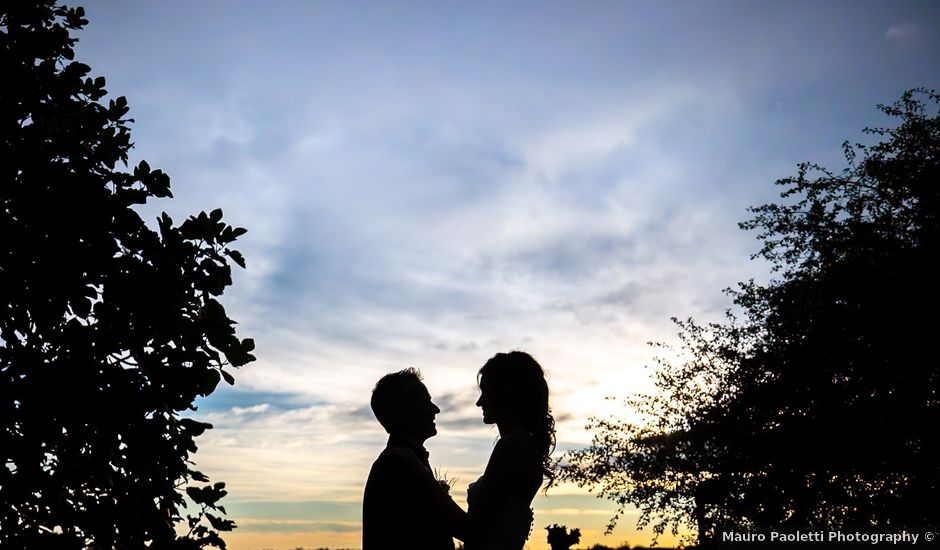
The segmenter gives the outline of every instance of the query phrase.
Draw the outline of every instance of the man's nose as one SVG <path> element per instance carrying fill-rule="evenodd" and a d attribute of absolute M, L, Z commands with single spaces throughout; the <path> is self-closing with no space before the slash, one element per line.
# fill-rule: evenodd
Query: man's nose
<path fill-rule="evenodd" d="M 435 415 L 441 412 L 441 411 L 437 405 L 433 403 L 432 404 L 432 410 Z"/>

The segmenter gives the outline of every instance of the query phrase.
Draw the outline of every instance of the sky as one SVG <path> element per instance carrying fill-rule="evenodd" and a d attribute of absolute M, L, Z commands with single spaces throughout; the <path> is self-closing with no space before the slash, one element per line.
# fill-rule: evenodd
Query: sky
<path fill-rule="evenodd" d="M 749 257 L 760 248 L 755 236 L 737 228 L 749 208 L 777 198 L 776 179 L 795 174 L 797 162 L 812 161 L 840 170 L 842 140 L 866 141 L 862 128 L 887 122 L 874 105 L 893 102 L 908 87 L 940 88 L 940 4 L 931 1 L 727 2 L 723 1 L 443 2 L 131 2 L 96 0 L 84 3 L 90 23 L 78 36 L 77 57 L 107 79 L 110 96 L 127 96 L 133 118 L 131 163 L 144 159 L 171 175 L 173 196 L 140 209 L 151 222 L 164 210 L 178 222 L 200 211 L 222 208 L 228 223 L 249 229 L 237 242 L 248 262 L 222 300 L 242 337 L 254 337 L 258 361 L 236 372 L 236 383 L 200 401 L 194 416 L 216 426 L 198 440 L 197 466 L 230 490 L 224 505 L 240 527 L 226 538 L 231 549 L 359 547 L 361 491 L 371 463 L 387 437 L 367 407 L 372 386 L 384 373 L 417 366 L 441 411 L 437 436 L 427 442 L 433 464 L 456 482 L 452 493 L 463 504 L 466 485 L 481 474 L 497 435 L 475 408 L 477 369 L 497 351 L 527 350 L 546 368 L 559 434 L 557 455 L 590 442 L 589 417 L 630 414 L 614 398 L 651 391 L 652 341 L 677 343 L 671 316 L 717 322 L 731 303 L 722 290 L 750 278 L 767 280 L 769 267 Z M 602 532 L 615 507 L 574 486 L 562 485 L 535 499 L 535 526 L 527 548 L 546 548 L 544 527 L 555 522 L 582 529 L 582 544 L 648 544 L 653 533 L 634 529 L 636 512 L 628 512 L 610 536 Z"/>

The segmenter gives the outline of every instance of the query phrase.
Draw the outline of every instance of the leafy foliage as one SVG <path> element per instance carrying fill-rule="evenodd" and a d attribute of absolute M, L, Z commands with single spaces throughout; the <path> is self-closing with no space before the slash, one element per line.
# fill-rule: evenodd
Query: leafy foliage
<path fill-rule="evenodd" d="M 576 544 L 580 541 L 580 529 L 576 528 L 570 530 L 564 525 L 553 524 L 546 527 L 547 533 L 547 540 L 552 550 L 568 550 L 572 546 Z"/>
<path fill-rule="evenodd" d="M 0 381 L 0 548 L 181 548 L 226 547 L 218 532 L 234 528 L 218 502 L 225 493 L 223 483 L 201 487 L 187 485 L 210 480 L 192 467 L 189 456 L 197 450 L 193 439 L 212 426 L 180 416 L 198 396 L 210 395 L 222 378 L 234 382 L 225 366 L 239 367 L 253 361 L 253 340 L 236 338 L 233 322 L 217 299 L 232 281 L 229 259 L 244 267 L 243 257 L 229 246 L 246 230 L 225 225 L 220 209 L 193 217 L 178 226 L 164 213 L 156 231 L 149 228 L 133 208 L 152 198 L 171 197 L 169 176 L 141 161 L 130 173 L 116 168 L 127 164 L 130 141 L 125 97 L 105 101 L 105 78 L 90 76 L 90 67 L 73 60 L 74 32 L 86 24 L 83 9 L 57 6 L 50 0 L 2 3 L 0 10 L 0 74 L 5 75 L 0 97 Z M 186 509 L 192 510 L 182 536 L 174 529 Z M 195 506 L 187 507 L 183 490 Z"/>
<path fill-rule="evenodd" d="M 897 103 L 879 109 L 900 121 L 895 128 L 869 128 L 864 131 L 883 140 L 874 146 L 844 144 L 847 167 L 838 174 L 812 164 L 800 164 L 797 176 L 780 180 L 782 202 L 753 208 L 754 217 L 740 226 L 757 232 L 764 245 L 756 256 L 770 261 L 778 276 L 766 286 L 747 281 L 729 292 L 744 314 L 741 320 L 728 313 L 726 322 L 700 326 L 692 320 L 679 321 L 682 358 L 678 361 L 661 360 L 654 379 L 660 394 L 627 399 L 646 419 L 637 424 L 616 419 L 592 420 L 596 434 L 590 447 L 567 454 L 562 476 L 592 487 L 620 506 L 610 529 L 627 506 L 640 508 L 639 526 L 653 525 L 654 533 L 696 531 L 701 542 L 725 530 L 742 530 L 758 526 L 896 526 L 940 523 L 940 454 L 935 431 L 940 422 L 940 370 L 931 348 L 940 298 L 933 270 L 938 261 L 940 182 L 940 95 L 921 89 L 906 91 Z"/>

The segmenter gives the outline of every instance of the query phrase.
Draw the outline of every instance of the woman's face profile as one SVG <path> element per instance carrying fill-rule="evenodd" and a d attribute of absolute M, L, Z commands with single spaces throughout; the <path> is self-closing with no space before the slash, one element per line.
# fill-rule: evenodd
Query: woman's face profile
<path fill-rule="evenodd" d="M 483 416 L 483 420 L 485 424 L 493 424 L 498 422 L 502 417 L 502 408 L 500 403 L 491 387 L 487 383 L 486 377 L 481 377 L 479 385 L 481 392 L 480 396 L 475 405 L 481 407 Z"/>

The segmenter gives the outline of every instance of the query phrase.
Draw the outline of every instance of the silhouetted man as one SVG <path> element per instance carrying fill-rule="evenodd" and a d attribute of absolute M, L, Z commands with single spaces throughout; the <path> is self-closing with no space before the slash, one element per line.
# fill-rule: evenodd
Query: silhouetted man
<path fill-rule="evenodd" d="M 394 549 L 437 550 L 454 550 L 453 537 L 463 539 L 467 521 L 466 514 L 450 497 L 445 489 L 434 477 L 423 442 L 437 433 L 433 418 L 441 411 L 434 403 L 417 370 L 408 369 L 386 375 L 376 384 L 372 394 L 371 406 L 376 417 L 389 434 L 387 446 L 373 464 L 364 490 L 362 532 L 362 550 Z"/>

